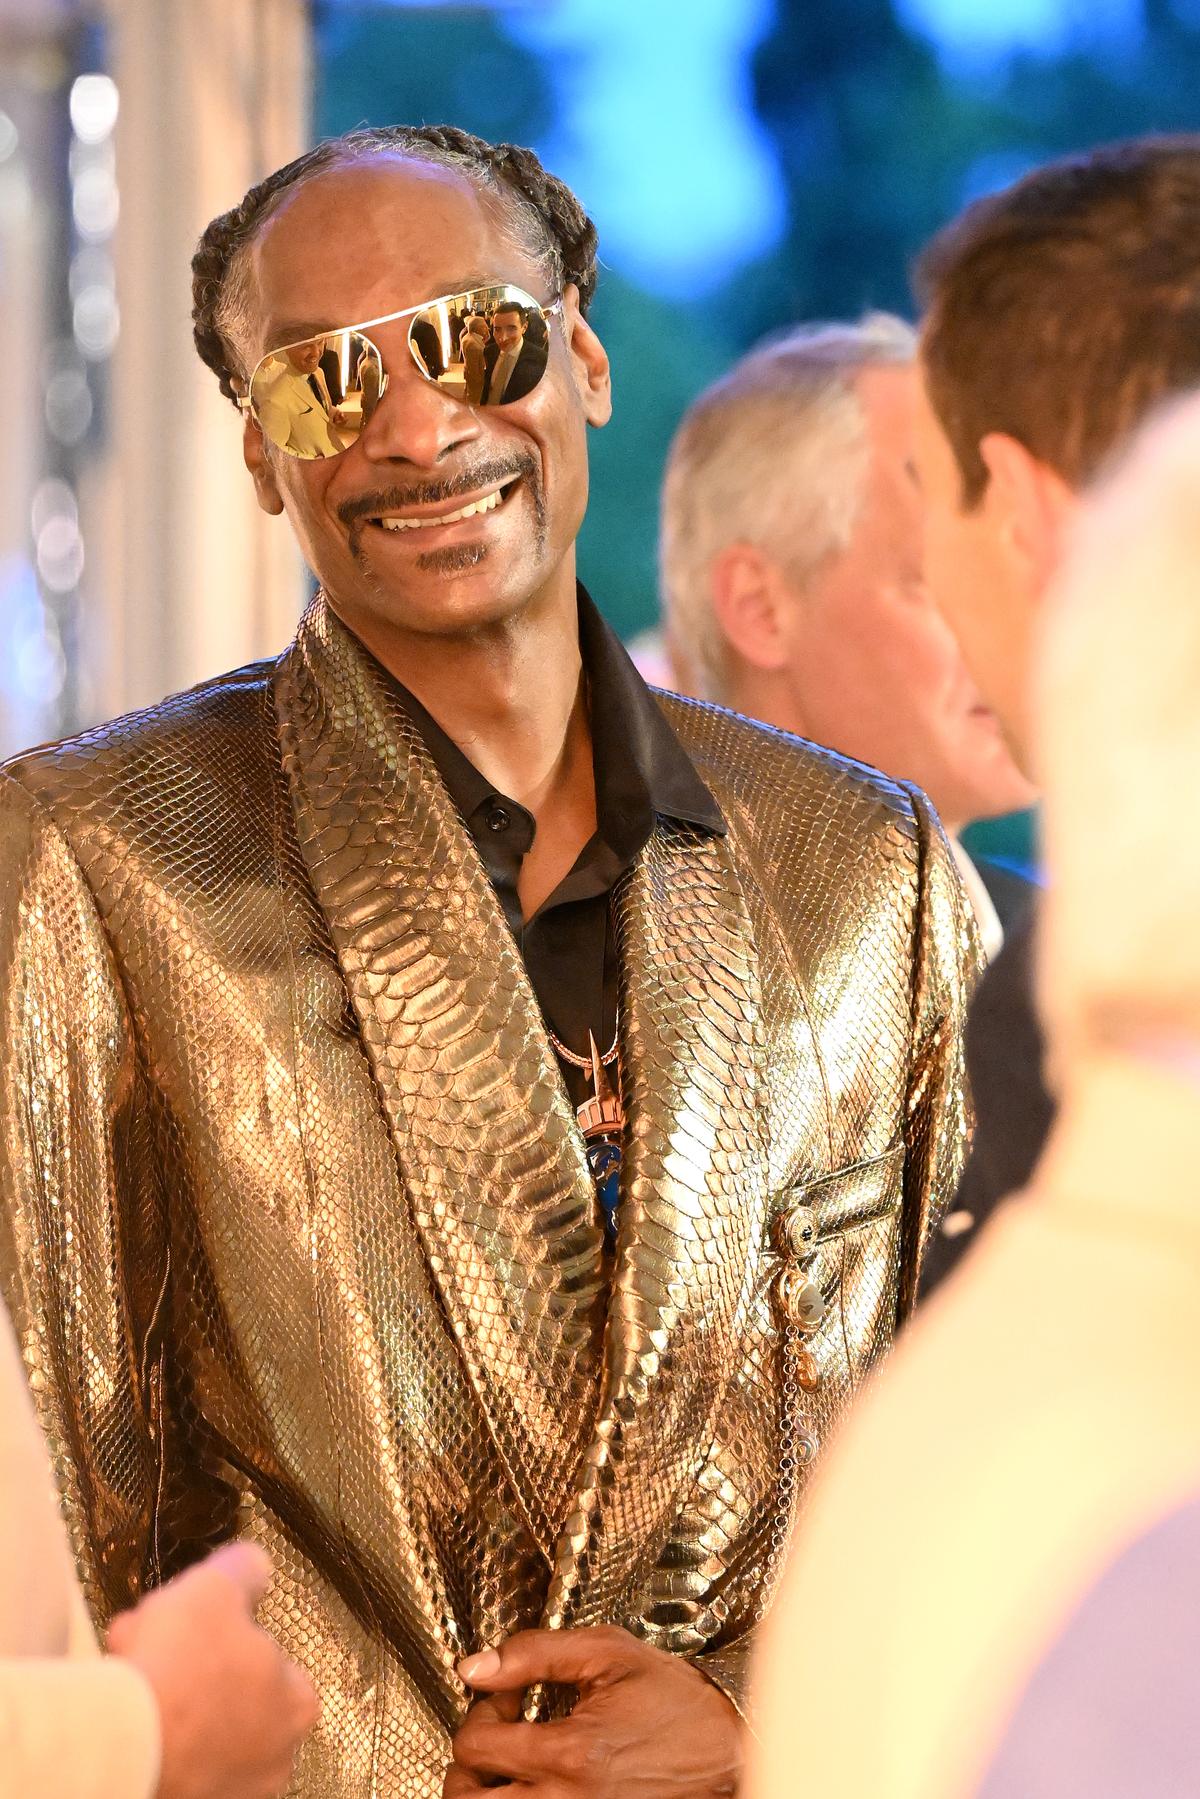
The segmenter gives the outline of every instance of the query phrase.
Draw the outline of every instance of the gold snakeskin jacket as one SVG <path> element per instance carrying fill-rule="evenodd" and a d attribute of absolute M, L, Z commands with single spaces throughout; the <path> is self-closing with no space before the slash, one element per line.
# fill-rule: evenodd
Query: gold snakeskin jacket
<path fill-rule="evenodd" d="M 318 599 L 284 656 L 10 765 L 0 781 L 0 1261 L 92 1604 L 100 1619 L 235 1530 L 249 1531 L 277 1558 L 264 1621 L 316 1680 L 325 1706 L 294 1789 L 308 1799 L 437 1795 L 464 1698 L 454 1661 L 524 1625 L 616 1622 L 696 1662 L 739 1703 L 749 1640 L 765 1606 L 812 1453 L 912 1302 L 923 1237 L 958 1177 L 965 1130 L 960 1024 L 976 948 L 946 844 L 923 799 L 858 766 L 716 709 L 664 697 L 667 715 L 725 813 L 725 838 L 663 820 L 617 894 L 627 1139 L 616 1266 L 606 1268 L 585 1151 L 514 940 L 473 846 L 405 713 L 377 667 Z"/>

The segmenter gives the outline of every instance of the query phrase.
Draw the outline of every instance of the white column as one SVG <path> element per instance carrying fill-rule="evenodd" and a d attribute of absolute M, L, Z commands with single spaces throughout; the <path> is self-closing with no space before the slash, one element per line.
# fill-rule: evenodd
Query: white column
<path fill-rule="evenodd" d="M 121 207 L 114 248 L 121 329 L 113 363 L 112 455 L 86 502 L 86 535 L 103 562 L 91 627 L 93 710 L 107 716 L 282 648 L 293 629 L 303 597 L 302 569 L 286 523 L 260 514 L 242 461 L 240 420 L 195 352 L 191 339 L 190 257 L 206 222 L 240 200 L 248 186 L 304 149 L 309 133 L 309 24 L 306 0 L 108 0 L 112 23 L 111 73 L 118 84 L 117 167 Z"/>

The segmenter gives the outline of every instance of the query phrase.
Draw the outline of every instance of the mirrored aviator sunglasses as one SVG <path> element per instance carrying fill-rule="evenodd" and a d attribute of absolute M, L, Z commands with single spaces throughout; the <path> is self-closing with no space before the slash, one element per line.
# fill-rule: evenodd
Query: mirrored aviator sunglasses
<path fill-rule="evenodd" d="M 305 460 L 328 459 L 350 448 L 364 430 L 389 383 L 381 353 L 368 331 L 408 318 L 407 346 L 419 374 L 457 401 L 473 406 L 505 405 L 523 398 L 536 387 L 548 365 L 550 318 L 561 310 L 562 299 L 543 305 L 514 284 L 494 284 L 446 296 L 356 325 L 319 333 L 268 351 L 255 366 L 239 406 L 250 411 L 268 440 L 290 456 Z"/>

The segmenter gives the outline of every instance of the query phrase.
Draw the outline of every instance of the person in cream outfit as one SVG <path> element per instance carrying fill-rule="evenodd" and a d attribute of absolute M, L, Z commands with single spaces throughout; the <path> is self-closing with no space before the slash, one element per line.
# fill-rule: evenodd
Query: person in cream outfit
<path fill-rule="evenodd" d="M 270 1799 L 286 1790 L 295 1749 L 316 1715 L 312 1687 L 252 1621 L 251 1611 L 271 1572 L 264 1552 L 249 1544 L 232 1544 L 115 1620 L 104 1656 L 89 1621 L 58 1512 L 49 1462 L 32 1407 L 8 1313 L 0 1305 L 0 1799 L 244 1799 Z"/>

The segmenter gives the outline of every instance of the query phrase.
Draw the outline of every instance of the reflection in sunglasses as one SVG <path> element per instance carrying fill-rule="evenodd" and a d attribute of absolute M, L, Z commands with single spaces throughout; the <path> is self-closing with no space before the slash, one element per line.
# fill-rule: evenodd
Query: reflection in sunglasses
<path fill-rule="evenodd" d="M 507 404 L 523 398 L 537 386 L 549 362 L 549 319 L 561 311 L 561 298 L 544 306 L 514 284 L 497 284 L 439 298 L 356 326 L 325 332 L 266 352 L 251 374 L 248 393 L 238 403 L 250 411 L 271 444 L 300 459 L 320 459 L 339 454 L 357 440 L 386 390 L 388 379 L 379 347 L 367 333 L 369 329 L 408 319 L 407 348 L 418 373 L 452 398 L 473 406 Z"/>

